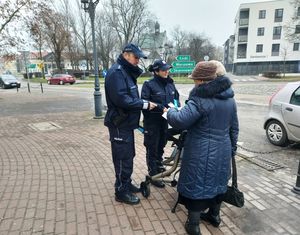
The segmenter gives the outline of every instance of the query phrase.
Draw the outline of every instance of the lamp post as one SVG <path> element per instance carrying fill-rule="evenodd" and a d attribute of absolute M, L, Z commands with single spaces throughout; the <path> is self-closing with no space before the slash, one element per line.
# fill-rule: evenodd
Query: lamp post
<path fill-rule="evenodd" d="M 29 63 L 28 65 L 27 58 L 28 54 L 29 56 L 29 51 L 22 51 L 24 61 L 26 74 L 27 78 L 27 84 L 28 92 L 31 93 L 30 88 L 29 76 L 28 69 Z"/>
<path fill-rule="evenodd" d="M 95 19 L 95 11 L 96 7 L 99 2 L 99 0 L 94 1 L 92 0 L 81 0 L 82 6 L 82 8 L 86 11 L 84 12 L 88 12 L 91 20 L 92 35 L 93 49 L 94 68 L 95 72 L 95 82 L 94 95 L 95 113 L 95 117 L 93 117 L 97 119 L 102 117 L 102 101 L 101 96 L 99 79 L 98 66 L 98 62 L 96 46 L 95 35 L 95 27 L 94 23 Z"/>

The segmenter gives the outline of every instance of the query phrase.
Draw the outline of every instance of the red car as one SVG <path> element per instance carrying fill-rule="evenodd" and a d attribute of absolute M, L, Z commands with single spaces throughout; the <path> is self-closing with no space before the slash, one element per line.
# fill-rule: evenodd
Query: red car
<path fill-rule="evenodd" d="M 48 84 L 57 84 L 62 85 L 66 83 L 70 83 L 71 85 L 75 83 L 76 81 L 75 77 L 72 76 L 67 74 L 56 74 L 54 75 L 48 79 Z"/>

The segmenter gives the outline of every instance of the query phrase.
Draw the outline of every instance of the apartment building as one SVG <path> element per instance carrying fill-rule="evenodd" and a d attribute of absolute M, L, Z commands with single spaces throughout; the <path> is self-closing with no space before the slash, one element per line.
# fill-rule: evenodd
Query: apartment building
<path fill-rule="evenodd" d="M 270 71 L 275 71 L 289 73 L 299 73 L 300 71 L 300 11 L 300 6 L 295 5 L 292 0 L 277 0 L 273 1 L 240 4 L 235 21 L 236 26 L 234 36 L 234 47 L 232 72 L 239 75 L 254 75 Z M 286 35 L 292 28 L 294 35 L 299 37 L 292 39 Z M 225 58 L 228 56 L 225 49 Z"/>

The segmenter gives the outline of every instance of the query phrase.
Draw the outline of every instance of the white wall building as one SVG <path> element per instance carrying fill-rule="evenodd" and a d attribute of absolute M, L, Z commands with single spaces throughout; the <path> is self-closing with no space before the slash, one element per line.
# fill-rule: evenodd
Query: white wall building
<path fill-rule="evenodd" d="M 300 16 L 300 6 L 295 7 L 291 0 L 274 0 L 276 1 L 248 3 L 241 4 L 237 13 L 235 21 L 236 27 L 235 31 L 234 54 L 234 59 L 233 72 L 237 74 L 257 74 L 269 71 L 275 71 L 295 73 L 300 72 L 300 41 L 287 41 L 286 34 L 287 27 L 293 27 L 296 34 L 300 34 L 300 21 L 298 20 Z M 285 69 L 283 68 L 285 64 Z"/>

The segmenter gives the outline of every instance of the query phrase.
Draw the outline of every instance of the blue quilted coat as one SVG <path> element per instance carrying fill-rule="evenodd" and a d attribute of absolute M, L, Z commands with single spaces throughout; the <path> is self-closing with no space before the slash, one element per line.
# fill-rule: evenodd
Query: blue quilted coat
<path fill-rule="evenodd" d="M 209 199 L 226 192 L 228 180 L 231 172 L 231 159 L 235 154 L 238 135 L 239 130 L 236 105 L 230 80 L 226 77 L 219 77 L 210 82 L 202 84 L 196 87 L 191 91 L 188 102 L 180 111 L 174 108 L 170 109 L 167 114 L 169 124 L 175 128 L 183 129 L 187 130 L 187 135 L 185 141 L 180 173 L 177 190 L 183 196 L 192 199 Z"/>

